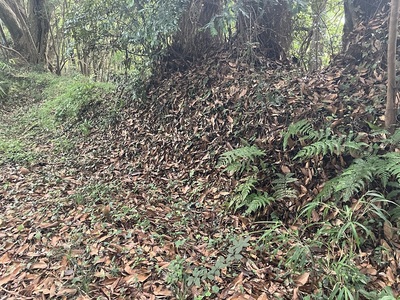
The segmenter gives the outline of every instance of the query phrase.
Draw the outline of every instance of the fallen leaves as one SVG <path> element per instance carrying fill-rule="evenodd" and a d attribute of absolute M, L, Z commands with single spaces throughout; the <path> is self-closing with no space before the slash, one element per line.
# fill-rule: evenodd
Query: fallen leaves
<path fill-rule="evenodd" d="M 310 272 L 306 272 L 302 274 L 297 276 L 294 276 L 293 280 L 296 286 L 299 287 L 304 286 L 308 281 L 309 280 Z"/>
<path fill-rule="evenodd" d="M 122 111 L 116 124 L 96 130 L 77 143 L 75 151 L 62 159 L 50 152 L 42 165 L 20 167 L 13 163 L 2 165 L 0 175 L 0 211 L 0 278 L 1 296 L 48 298 L 57 297 L 83 299 L 94 299 L 98 297 L 136 299 L 173 299 L 181 285 L 173 286 L 166 278 L 180 272 L 190 275 L 196 267 L 214 268 L 218 257 L 227 257 L 226 244 L 234 233 L 238 235 L 248 232 L 253 220 L 224 214 L 223 204 L 233 193 L 236 181 L 214 167 L 222 152 L 238 147 L 243 139 L 253 139 L 268 152 L 267 162 L 285 174 L 294 173 L 300 178 L 296 186 L 300 196 L 291 208 L 274 207 L 277 216 L 282 209 L 281 219 L 291 224 L 289 209 L 296 210 L 315 196 L 329 177 L 329 171 L 347 166 L 343 157 L 329 162 L 310 161 L 301 166 L 292 160 L 297 141 L 289 139 L 287 152 L 281 150 L 281 134 L 292 120 L 308 118 L 319 124 L 332 120 L 332 130 L 359 130 L 371 116 L 371 109 L 379 116 L 383 105 L 378 101 L 384 93 L 383 73 L 379 66 L 373 69 L 346 63 L 346 58 L 339 58 L 336 64 L 314 76 L 300 77 L 286 72 L 277 64 L 262 72 L 236 69 L 238 62 L 222 52 L 218 57 L 211 57 L 183 73 L 172 73 L 168 78 L 154 79 L 146 101 L 133 101 Z M 219 288 L 210 298 L 238 300 L 247 299 L 265 300 L 280 297 L 299 299 L 301 291 L 313 292 L 311 283 L 314 279 L 308 271 L 295 276 L 277 264 L 284 253 L 277 252 L 275 261 L 270 254 L 248 247 L 242 251 L 243 259 L 221 269 L 217 277 L 214 273 L 201 280 L 201 287 L 192 286 L 191 293 L 201 296 L 207 287 L 215 285 Z M 389 265 L 379 266 L 379 261 L 373 262 L 368 252 L 358 266 L 379 288 L 399 284 L 398 263 L 397 228 L 386 221 L 381 243 L 389 255 L 381 259 Z M 337 210 L 330 210 L 325 218 L 340 227 Z M 217 78 L 209 89 L 204 89 L 203 78 L 199 73 Z M 313 222 L 321 222 L 323 213 L 317 208 L 310 213 Z M 182 269 L 170 272 L 176 257 L 184 258 Z M 232 73 L 219 77 L 220 70 L 226 64 Z M 322 248 L 313 251 L 325 252 Z"/>

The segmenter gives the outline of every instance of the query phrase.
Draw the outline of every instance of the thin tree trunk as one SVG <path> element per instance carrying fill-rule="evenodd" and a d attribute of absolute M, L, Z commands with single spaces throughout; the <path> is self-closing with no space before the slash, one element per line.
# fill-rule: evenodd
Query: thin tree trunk
<path fill-rule="evenodd" d="M 396 122 L 397 111 L 396 98 L 396 57 L 397 35 L 398 28 L 399 8 L 399 0 L 391 0 L 391 11 L 389 23 L 388 53 L 387 61 L 388 69 L 387 97 L 385 115 L 385 126 L 390 132 L 394 131 L 394 126 Z"/>

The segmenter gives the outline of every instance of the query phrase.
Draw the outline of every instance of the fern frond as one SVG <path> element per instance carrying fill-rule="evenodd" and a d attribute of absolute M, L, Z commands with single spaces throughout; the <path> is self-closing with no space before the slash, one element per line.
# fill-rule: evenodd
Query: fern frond
<path fill-rule="evenodd" d="M 313 128 L 311 123 L 307 120 L 301 120 L 295 123 L 291 124 L 290 124 L 287 130 L 283 135 L 283 149 L 286 150 L 289 139 L 289 138 L 300 135 L 301 136 L 307 136 L 311 135 L 315 133 L 315 131 Z"/>
<path fill-rule="evenodd" d="M 255 187 L 255 185 L 258 181 L 257 179 L 253 177 L 249 177 L 241 184 L 236 187 L 235 192 L 239 195 L 243 202 L 244 202 L 251 192 Z"/>
<path fill-rule="evenodd" d="M 278 200 L 287 199 L 293 199 L 297 197 L 298 195 L 298 191 L 292 188 L 288 187 L 284 188 L 286 189 L 279 189 L 275 191 L 273 195 L 274 199 Z"/>
<path fill-rule="evenodd" d="M 265 155 L 265 151 L 262 150 L 255 146 L 247 146 L 235 149 L 226 152 L 222 154 L 216 167 L 225 166 L 227 171 L 237 172 L 240 174 L 247 170 L 250 166 L 250 162 L 253 162 L 256 158 L 261 157 Z"/>
<path fill-rule="evenodd" d="M 333 136 L 316 142 L 301 149 L 293 159 L 309 159 L 316 156 L 321 155 L 325 156 L 326 154 L 333 155 L 339 155 L 353 151 L 361 151 L 369 146 L 367 143 L 354 141 L 351 136 L 346 139 L 343 137 Z"/>
<path fill-rule="evenodd" d="M 399 146 L 400 144 L 400 129 L 397 129 L 396 131 L 385 140 L 384 141 L 386 144 L 395 146 Z"/>
<path fill-rule="evenodd" d="M 315 156 L 320 155 L 325 155 L 329 152 L 334 152 L 336 148 L 337 150 L 340 148 L 340 143 L 336 140 L 324 140 L 322 141 L 318 141 L 310 145 L 306 146 L 299 151 L 294 158 L 295 159 L 308 159 Z"/>
<path fill-rule="evenodd" d="M 341 174 L 335 188 L 335 192 L 338 193 L 340 192 L 342 194 L 342 198 L 346 201 L 352 196 L 356 193 L 360 192 L 364 189 L 366 185 L 372 181 L 374 177 L 374 170 L 376 163 L 376 158 L 367 160 L 359 159 L 355 160 L 354 163 Z"/>
<path fill-rule="evenodd" d="M 293 177 L 294 173 L 290 173 L 286 174 L 277 174 L 278 178 L 272 181 L 274 193 L 273 196 L 276 200 L 296 198 L 298 194 L 297 190 L 294 189 L 289 186 L 289 183 L 293 183 L 297 181 L 297 180 L 298 179 Z"/>
<path fill-rule="evenodd" d="M 232 162 L 226 166 L 225 171 L 234 173 L 237 172 L 242 173 L 244 168 L 246 167 L 240 162 Z"/>
<path fill-rule="evenodd" d="M 374 178 L 377 161 L 380 158 L 374 156 L 366 160 L 362 159 L 358 159 L 353 162 L 342 174 L 328 181 L 325 185 L 322 190 L 317 197 L 317 200 L 322 201 L 334 196 L 345 201 L 349 200 L 353 195 L 359 192 L 363 191 L 367 184 L 369 184 Z"/>
<path fill-rule="evenodd" d="M 248 197 L 252 192 L 255 188 L 255 184 L 259 181 L 254 177 L 250 176 L 250 177 L 245 178 L 242 183 L 238 185 L 235 189 L 235 195 L 228 204 L 227 207 L 229 209 L 233 209 L 233 211 L 236 211 L 241 208 L 245 206 L 247 206 L 247 199 Z"/>
<path fill-rule="evenodd" d="M 391 200 L 394 199 L 400 199 L 399 194 L 400 196 L 400 183 L 396 182 L 391 182 L 387 184 L 392 188 L 392 191 L 391 191 L 386 195 L 387 199 Z M 400 201 L 398 201 L 398 202 L 400 206 Z"/>
<path fill-rule="evenodd" d="M 245 215 L 249 215 L 256 212 L 259 212 L 269 205 L 275 200 L 274 197 L 269 196 L 267 193 L 261 193 L 257 192 L 259 193 L 254 193 L 249 195 L 247 198 L 247 208 L 244 214 Z"/>
<path fill-rule="evenodd" d="M 383 166 L 387 172 L 389 172 L 390 175 L 395 177 L 400 184 L 400 153 L 398 152 L 392 152 L 384 155 L 383 154 L 383 158 L 386 160 L 386 164 L 383 165 Z"/>
<path fill-rule="evenodd" d="M 316 198 L 316 202 L 321 202 L 321 203 L 330 198 L 334 195 L 335 191 L 336 182 L 338 178 L 336 177 L 326 182 L 323 187 L 321 191 L 317 194 Z"/>

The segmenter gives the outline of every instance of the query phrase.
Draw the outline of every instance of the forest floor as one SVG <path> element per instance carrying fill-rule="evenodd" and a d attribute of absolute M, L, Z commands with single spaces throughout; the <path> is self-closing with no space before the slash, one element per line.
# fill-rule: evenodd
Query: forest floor
<path fill-rule="evenodd" d="M 229 191 L 223 187 L 230 180 L 221 178 L 220 171 L 207 165 L 211 153 L 196 147 L 195 153 L 171 144 L 165 146 L 165 136 L 146 131 L 146 122 L 134 117 L 131 107 L 119 112 L 118 123 L 97 124 L 89 128 L 78 127 L 66 132 L 61 126 L 57 131 L 44 131 L 32 117 L 31 110 L 44 105 L 29 97 L 2 114 L 0 128 L 3 156 L 1 161 L 0 184 L 1 215 L 0 222 L 0 299 L 199 299 L 269 299 L 269 294 L 279 299 L 293 294 L 295 287 L 289 283 L 287 273 L 276 265 L 272 265 L 258 255 L 259 251 L 255 238 L 248 235 L 250 219 L 225 212 L 224 204 Z M 182 156 L 186 163 L 180 165 L 168 159 L 168 155 Z M 128 135 L 136 130 L 144 136 L 133 139 Z M 165 162 L 153 165 L 151 158 Z M 179 139 L 172 131 L 168 138 Z M 208 147 L 209 142 L 205 140 L 199 144 Z M 97 122 L 105 122 L 103 118 L 97 118 Z M 176 153 L 169 153 L 171 145 Z"/>
<path fill-rule="evenodd" d="M 364 199 L 355 197 L 326 211 L 316 205 L 308 217 L 298 214 L 312 203 L 327 181 L 347 168 L 356 157 L 347 153 L 299 161 L 294 158 L 304 143 L 294 135 L 286 141 L 286 150 L 283 145 L 285 132 L 295 121 L 308 120 L 316 130 L 330 128 L 332 134 L 361 137 L 365 143 L 375 143 L 377 138 L 370 128 L 381 124 L 384 104 L 385 85 L 382 67 L 340 59 L 329 68 L 317 74 L 301 77 L 295 67 L 274 62 L 260 61 L 267 68 L 259 69 L 222 53 L 184 70 L 176 70 L 167 77 L 153 78 L 143 98 L 129 91 L 129 85 L 121 86 L 122 90 L 101 94 L 76 109 L 73 121 L 52 123 L 37 112 L 44 111 L 49 115 L 64 116 L 66 107 L 54 113 L 55 107 L 37 100 L 27 89 L 21 102 L 8 107 L 0 117 L 0 299 L 274 299 L 352 299 L 393 299 L 400 294 L 400 243 L 396 223 L 380 222 L 373 211 L 359 211 Z M 265 151 L 264 164 L 275 173 L 296 177 L 289 186 L 296 191 L 296 197 L 284 197 L 252 215 L 247 215 L 240 208 L 234 213 L 226 208 L 242 178 L 227 173 L 217 164 L 222 153 L 247 144 L 254 144 Z M 259 192 L 270 191 L 273 180 L 264 176 L 257 187 Z M 320 232 L 335 232 L 335 240 L 322 241 L 327 237 Z M 37 84 L 35 93 L 41 97 L 45 87 Z M 76 100 L 91 96 L 80 89 Z M 341 229 L 343 224 L 358 226 L 356 230 Z"/>

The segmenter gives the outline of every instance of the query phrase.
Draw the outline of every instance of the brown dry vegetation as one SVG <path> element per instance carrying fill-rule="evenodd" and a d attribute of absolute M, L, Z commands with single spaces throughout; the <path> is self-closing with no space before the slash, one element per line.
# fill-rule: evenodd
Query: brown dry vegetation
<path fill-rule="evenodd" d="M 353 132 L 367 143 L 376 141 L 367 122 L 380 126 L 384 108 L 385 90 L 385 20 L 377 19 L 354 33 L 355 47 L 362 47 L 362 57 L 343 56 L 335 58 L 328 68 L 319 73 L 301 76 L 295 66 L 257 57 L 251 64 L 223 50 L 184 69 L 153 77 L 143 99 L 136 99 L 128 92 L 103 95 L 108 100 L 80 112 L 80 119 L 93 121 L 84 137 L 80 128 L 66 128 L 61 134 L 73 145 L 67 150 L 57 148 L 54 137 L 29 126 L 25 131 L 36 133 L 28 138 L 36 159 L 30 163 L 8 160 L 1 165 L 0 182 L 0 295 L 5 299 L 191 299 L 299 299 L 322 291 L 329 296 L 330 282 L 324 282 L 326 274 L 323 266 L 314 264 L 320 257 L 339 262 L 349 249 L 339 244 L 310 249 L 312 254 L 301 268 L 291 268 L 287 260 L 293 245 L 319 238 L 313 224 L 325 222 L 338 227 L 346 221 L 332 210 L 327 217 L 322 210 L 314 209 L 311 219 L 298 217 L 298 213 L 315 198 L 327 180 L 340 173 L 351 164 L 355 157 L 348 155 L 318 157 L 302 161 L 293 159 L 301 147 L 301 141 L 295 138 L 289 140 L 288 149 L 282 148 L 282 136 L 292 122 L 307 119 L 318 129 L 329 123 L 334 133 L 345 136 Z M 243 211 L 227 212 L 224 205 L 231 199 L 240 178 L 235 178 L 216 166 L 221 154 L 244 144 L 242 140 L 249 141 L 265 151 L 264 163 L 278 173 L 293 173 L 297 181 L 291 186 L 298 191 L 298 197 L 275 202 L 255 215 L 243 217 Z M 370 279 L 363 289 L 372 291 L 391 286 L 396 297 L 400 292 L 399 266 L 400 244 L 396 224 L 386 225 L 376 229 L 372 238 L 353 250 L 355 267 Z M 288 239 L 272 241 L 267 246 L 263 234 L 269 229 L 268 222 L 278 219 L 283 225 L 274 231 Z M 360 222 L 374 218 L 374 214 L 357 211 L 358 197 L 353 197 L 349 204 Z M 107 112 L 107 104 L 118 99 L 126 103 L 121 111 L 111 117 Z M 271 191 L 271 178 L 260 174 L 259 190 Z M 11 127 L 20 110 L 16 110 L 2 117 Z M 379 258 L 375 255 L 380 247 L 386 248 Z M 292 230 L 296 230 L 297 236 L 287 234 Z"/>

